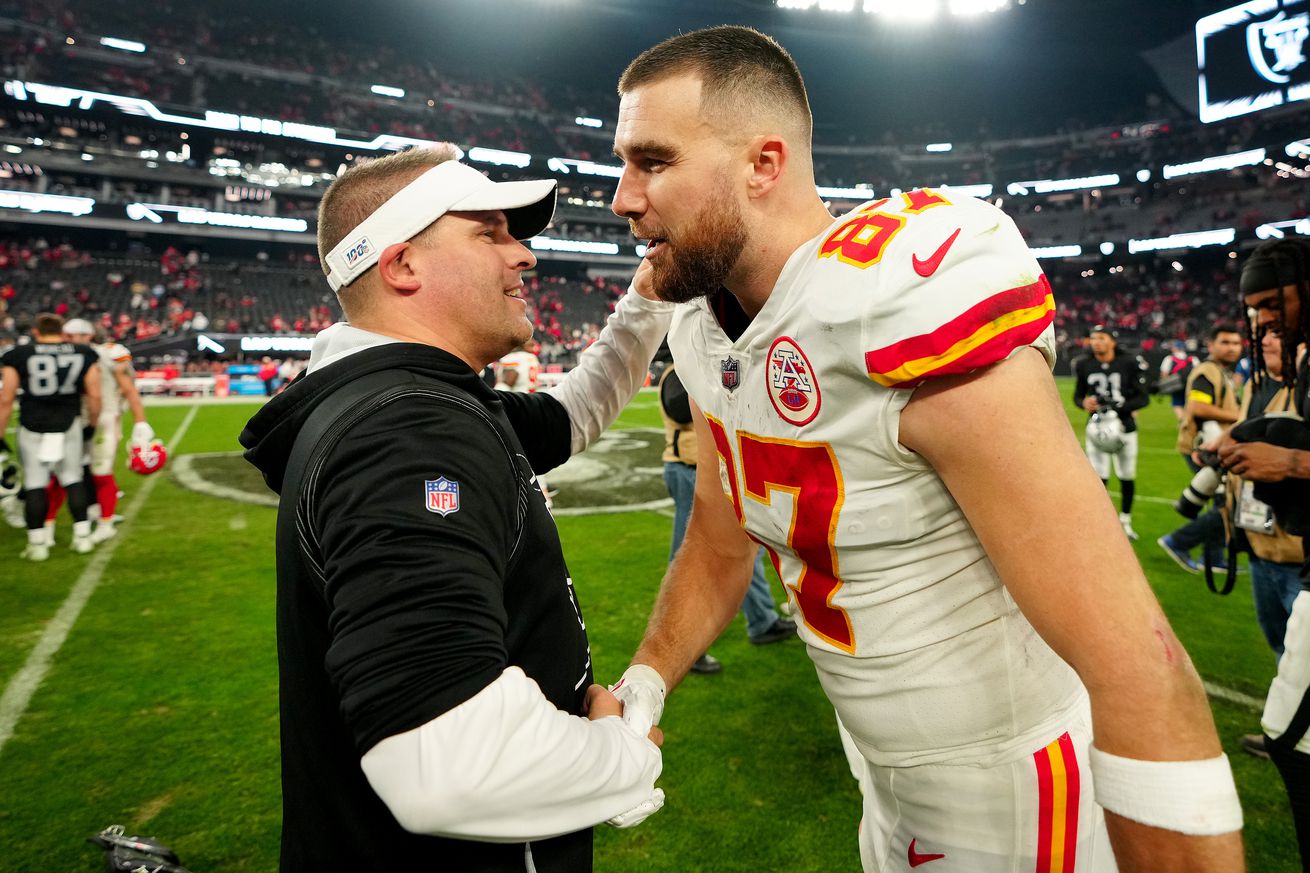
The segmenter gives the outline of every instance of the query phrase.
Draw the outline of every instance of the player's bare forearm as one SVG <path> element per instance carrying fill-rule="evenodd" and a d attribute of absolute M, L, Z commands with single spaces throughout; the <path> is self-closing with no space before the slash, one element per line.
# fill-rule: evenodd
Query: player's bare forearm
<path fill-rule="evenodd" d="M 1190 414 L 1201 421 L 1212 420 L 1224 425 L 1230 425 L 1238 421 L 1241 414 L 1236 410 L 1225 409 L 1213 404 L 1196 401 L 1189 401 L 1188 410 Z"/>
<path fill-rule="evenodd" d="M 1119 873 L 1242 873 L 1245 869 L 1242 845 L 1239 832 L 1209 837 L 1186 836 L 1177 832 L 1153 827 L 1107 812 L 1106 823 Z"/>
<path fill-rule="evenodd" d="M 734 510 L 720 483 L 713 434 L 698 407 L 693 402 L 691 407 L 700 455 L 692 509 L 683 541 L 665 576 L 645 635 L 632 662 L 649 665 L 661 674 L 669 691 L 676 686 L 736 613 L 746 593 L 758 546 L 741 529 Z"/>
<path fill-rule="evenodd" d="M 901 416 L 901 442 L 926 457 L 960 505 L 1004 583 L 1027 618 L 1050 646 L 1078 672 L 1090 695 L 1096 748 L 1112 755 L 1148 761 L 1190 761 L 1217 757 L 1221 750 L 1204 690 L 1187 654 L 1175 636 L 1148 585 L 1105 490 L 1081 452 L 1043 359 L 1034 351 L 1022 350 L 1006 361 L 970 375 L 932 382 L 917 392 Z M 1240 870 L 1240 836 L 1195 839 L 1172 832 L 1170 858 L 1178 858 L 1179 870 Z M 1126 859 L 1154 851 L 1140 842 L 1149 828 L 1116 826 L 1116 848 Z M 1134 867 L 1121 860 L 1121 870 L 1163 868 L 1157 853 L 1148 867 Z M 960 434 L 989 434 L 986 442 L 961 439 Z"/>
<path fill-rule="evenodd" d="M 634 663 L 648 664 L 659 672 L 670 692 L 683 679 L 692 664 L 705 652 L 735 615 L 746 593 L 754 563 L 754 547 L 726 553 L 703 531 L 696 530 L 693 522 L 689 528 L 677 554 L 665 576 L 644 637 L 633 659 Z"/>
<path fill-rule="evenodd" d="M 88 419 L 86 423 L 93 426 L 98 422 L 101 410 L 101 388 L 99 374 L 99 364 L 92 364 L 87 369 L 84 379 L 84 389 L 86 396 L 86 403 Z"/>
<path fill-rule="evenodd" d="M 134 373 L 131 369 L 118 369 L 115 374 L 116 381 L 133 417 L 134 423 L 146 422 L 144 407 L 139 392 L 135 386 Z"/>

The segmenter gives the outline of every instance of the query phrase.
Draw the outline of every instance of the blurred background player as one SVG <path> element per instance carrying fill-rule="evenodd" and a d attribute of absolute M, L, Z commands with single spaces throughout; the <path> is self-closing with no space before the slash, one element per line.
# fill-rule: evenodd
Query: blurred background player
<path fill-rule="evenodd" d="M 25 510 L 28 544 L 22 555 L 32 561 L 47 560 L 51 543 L 44 526 L 48 503 L 46 486 L 52 475 L 69 491 L 69 508 L 74 520 L 72 549 L 81 554 L 93 550 L 86 491 L 79 486 L 82 480 L 82 443 L 90 435 L 101 409 L 101 388 L 97 353 L 88 346 L 63 341 L 63 317 L 45 313 L 37 316 L 32 330 L 35 342 L 13 348 L 0 359 L 0 422 L 8 423 L 18 392 L 22 388 L 17 442 L 23 473 Z M 86 394 L 86 420 L 82 420 L 82 396 Z"/>
<path fill-rule="evenodd" d="M 1139 539 L 1131 524 L 1138 453 L 1137 411 L 1147 406 L 1150 400 L 1146 384 L 1147 363 L 1139 356 L 1119 352 L 1117 332 L 1103 325 L 1096 325 L 1090 332 L 1091 354 L 1077 359 L 1073 367 L 1075 379 L 1074 404 L 1090 413 L 1084 448 L 1092 466 L 1101 480 L 1108 486 L 1112 466 L 1121 486 L 1121 512 L 1119 518 L 1125 534 L 1132 540 Z"/>
<path fill-rule="evenodd" d="M 540 363 L 538 357 L 532 349 L 537 347 L 536 341 L 530 341 L 519 348 L 501 358 L 497 365 L 499 372 L 499 381 L 496 387 L 502 390 L 507 390 L 523 393 L 533 393 L 539 389 Z"/>
<path fill-rule="evenodd" d="M 154 433 L 147 421 L 141 398 L 136 386 L 131 354 L 123 345 L 114 342 L 94 343 L 95 329 L 90 322 L 80 318 L 71 320 L 64 325 L 63 336 L 69 342 L 91 346 L 98 356 L 101 385 L 101 410 L 93 438 L 84 447 L 88 465 L 83 478 L 87 493 L 89 515 L 95 516 L 94 543 L 102 542 L 114 536 L 119 487 L 114 475 L 114 466 L 122 432 L 120 421 L 122 404 L 125 400 L 134 420 L 130 446 L 146 447 L 154 438 Z M 64 499 L 64 488 L 53 480 L 48 488 L 50 493 L 46 524 L 51 526 Z"/>
<path fill-rule="evenodd" d="M 1166 393 L 1170 396 L 1171 408 L 1176 418 L 1181 424 L 1186 399 L 1185 392 L 1186 383 L 1192 369 L 1199 361 L 1187 351 L 1186 343 L 1181 340 L 1175 340 L 1170 345 L 1169 353 L 1160 363 L 1160 378 L 1157 390 L 1161 393 Z"/>
<path fill-rule="evenodd" d="M 1232 377 L 1234 368 L 1242 353 L 1242 338 L 1237 328 L 1230 323 L 1218 323 L 1211 329 L 1207 346 L 1208 358 L 1193 368 L 1186 382 L 1186 399 L 1176 446 L 1189 470 L 1194 474 L 1201 470 L 1192 455 L 1199 442 L 1211 440 L 1230 428 L 1238 420 L 1239 408 L 1237 389 Z M 1201 567 L 1189 552 L 1197 546 L 1203 546 L 1205 560 L 1212 568 L 1225 569 L 1223 522 L 1217 508 L 1201 513 L 1188 513 L 1193 520 L 1157 540 L 1157 544 L 1181 567 L 1191 573 L 1201 573 Z"/>

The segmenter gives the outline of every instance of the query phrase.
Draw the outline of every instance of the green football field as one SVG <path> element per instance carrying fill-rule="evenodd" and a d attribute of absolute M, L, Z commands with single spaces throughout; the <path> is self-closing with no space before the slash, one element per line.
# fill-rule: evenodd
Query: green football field
<path fill-rule="evenodd" d="M 274 631 L 274 516 L 257 476 L 236 457 L 236 437 L 254 404 L 152 406 L 150 421 L 171 448 L 170 465 L 156 477 L 120 474 L 127 520 L 118 538 L 87 557 L 70 552 L 67 514 L 59 520 L 58 546 L 44 565 L 19 561 L 24 533 L 0 524 L 0 844 L 4 870 L 90 871 L 103 869 L 102 853 L 84 839 L 109 823 L 163 840 L 197 873 L 275 870 L 280 812 Z M 597 871 L 859 871 L 855 842 L 860 800 L 841 752 L 832 715 L 800 642 L 751 647 L 739 616 L 711 651 L 725 663 L 720 675 L 690 677 L 671 699 L 664 720 L 666 809 L 633 831 L 597 830 Z M 1297 870 L 1295 839 L 1282 785 L 1272 765 L 1240 752 L 1238 737 L 1259 730 L 1258 709 L 1276 665 L 1256 625 L 1247 576 L 1229 597 L 1218 597 L 1168 559 L 1153 542 L 1180 522 L 1170 506 L 1189 476 L 1174 451 L 1174 418 L 1159 398 L 1143 414 L 1137 510 L 1138 554 L 1165 608 L 1210 689 L 1214 713 L 1242 795 L 1250 870 L 1262 873 Z M 637 643 L 666 562 L 670 521 L 660 476 L 658 418 L 653 392 L 637 398 L 603 442 L 549 479 L 560 490 L 558 523 L 588 626 L 598 681 L 614 681 Z"/>

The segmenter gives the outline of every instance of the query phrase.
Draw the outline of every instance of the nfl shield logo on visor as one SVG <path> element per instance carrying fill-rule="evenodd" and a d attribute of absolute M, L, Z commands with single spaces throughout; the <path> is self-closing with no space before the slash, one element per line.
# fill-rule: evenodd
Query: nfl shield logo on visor
<path fill-rule="evenodd" d="M 460 487 L 458 482 L 452 481 L 443 476 L 435 480 L 425 480 L 426 509 L 431 512 L 439 514 L 444 517 L 460 509 Z"/>
<path fill-rule="evenodd" d="M 739 361 L 731 357 L 721 360 L 721 379 L 723 387 L 730 392 L 736 389 L 739 384 Z"/>

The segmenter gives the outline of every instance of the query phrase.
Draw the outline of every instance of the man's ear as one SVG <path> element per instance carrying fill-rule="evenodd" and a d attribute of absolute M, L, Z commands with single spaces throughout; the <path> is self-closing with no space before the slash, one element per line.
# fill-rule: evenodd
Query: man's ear
<path fill-rule="evenodd" d="M 785 139 L 779 134 L 762 134 L 753 138 L 748 146 L 748 156 L 751 162 L 751 170 L 748 182 L 748 194 L 753 198 L 764 196 L 779 184 L 790 156 L 790 148 Z"/>
<path fill-rule="evenodd" d="M 391 244 L 382 251 L 377 266 L 382 285 L 403 293 L 412 293 L 418 291 L 421 286 L 413 261 L 413 246 L 408 242 Z"/>

